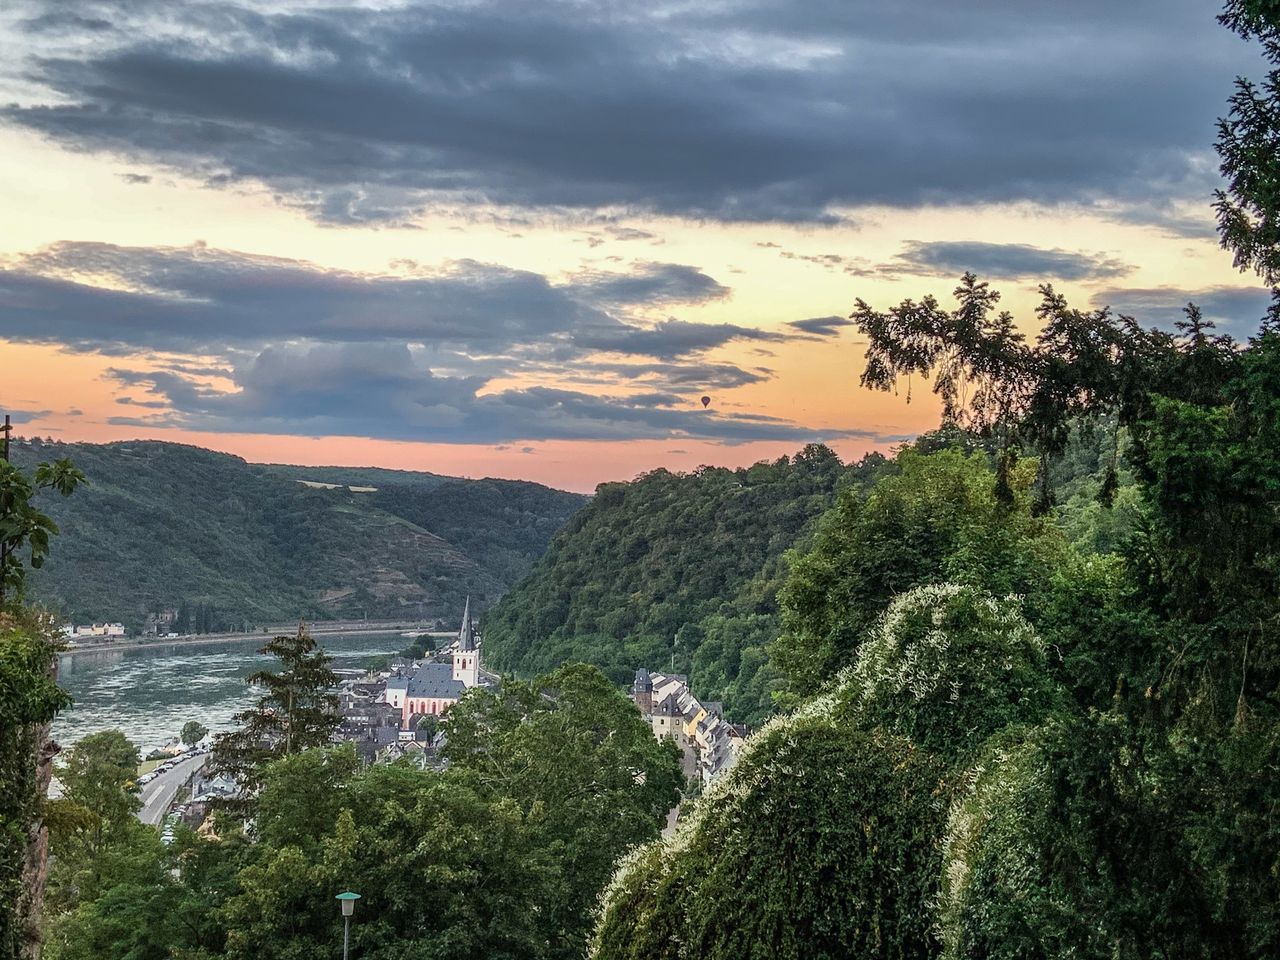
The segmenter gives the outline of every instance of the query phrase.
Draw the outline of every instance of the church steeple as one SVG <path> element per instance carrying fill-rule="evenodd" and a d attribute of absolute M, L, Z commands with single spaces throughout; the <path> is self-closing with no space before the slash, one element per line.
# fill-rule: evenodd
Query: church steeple
<path fill-rule="evenodd" d="M 470 613 L 469 595 L 464 608 L 463 617 L 453 655 L 453 678 L 460 681 L 467 687 L 475 686 L 479 683 L 480 673 L 480 645 Z"/>
<path fill-rule="evenodd" d="M 459 650 L 470 652 L 476 649 L 476 642 L 474 626 L 470 613 L 470 601 L 468 595 L 464 608 L 461 627 L 459 633 Z"/>

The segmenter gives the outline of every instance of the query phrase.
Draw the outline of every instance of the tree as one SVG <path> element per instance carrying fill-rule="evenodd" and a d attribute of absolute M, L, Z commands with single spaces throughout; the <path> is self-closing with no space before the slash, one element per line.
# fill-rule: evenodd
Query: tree
<path fill-rule="evenodd" d="M 104 858 L 115 837 L 133 823 L 135 813 L 142 806 L 137 794 L 137 770 L 140 760 L 138 749 L 117 729 L 88 734 L 76 743 L 58 769 L 58 776 L 63 788 L 63 797 L 53 803 L 53 849 L 62 878 L 60 884 L 64 900 L 75 901 L 98 890 L 102 879 Z"/>
<path fill-rule="evenodd" d="M 550 956 L 580 957 L 589 930 L 594 906 L 619 857 L 627 848 L 656 836 L 668 812 L 679 800 L 681 777 L 677 750 L 671 741 L 658 742 L 633 705 L 597 668 L 575 663 L 527 683 L 508 680 L 499 692 L 474 689 L 445 715 L 446 755 L 453 768 L 473 773 L 479 783 L 513 801 L 540 843 L 558 865 L 554 889 L 543 908 Z"/>
<path fill-rule="evenodd" d="M 950 581 L 974 585 L 998 595 L 1023 593 L 1033 615 L 1053 572 L 1068 556 L 1066 542 L 1049 518 L 1033 516 L 1029 505 L 1036 464 L 1024 461 L 1005 475 L 1012 503 L 1003 503 L 994 490 L 997 480 L 983 452 L 966 456 L 955 448 L 927 455 L 904 449 L 895 460 L 897 471 L 879 480 L 867 495 L 855 487 L 842 491 L 834 507 L 821 521 L 810 551 L 795 557 L 781 598 L 783 631 L 770 654 L 787 678 L 791 704 L 821 688 L 853 660 L 867 630 L 897 594 L 922 584 Z"/>
<path fill-rule="evenodd" d="M 0 903 L 0 958 L 26 956 L 37 941 L 35 924 L 43 894 L 47 832 L 42 817 L 40 801 L 47 787 L 51 759 L 55 749 L 48 742 L 47 725 L 70 698 L 55 683 L 55 626 L 51 617 L 12 604 L 0 610 Z"/>
<path fill-rule="evenodd" d="M 258 786 L 263 766 L 272 759 L 290 755 L 310 748 L 328 745 L 339 721 L 336 711 L 337 699 L 333 692 L 338 680 L 330 667 L 331 658 L 320 649 L 304 624 L 300 624 L 296 635 L 272 638 L 259 652 L 277 658 L 280 664 L 279 672 L 259 671 L 247 677 L 247 683 L 265 691 L 254 707 L 235 715 L 239 730 L 217 735 L 212 756 L 213 767 L 234 777 L 250 794 Z"/>
<path fill-rule="evenodd" d="M 781 960 L 869 956 L 907 960 L 936 955 L 936 942 L 927 905 L 935 889 L 939 839 L 943 823 L 934 803 L 943 771 L 933 758 L 901 737 L 855 729 L 827 700 L 771 722 L 751 740 L 735 767 L 705 792 L 675 836 L 640 849 L 625 860 L 606 896 L 591 955 L 596 960 Z"/>
<path fill-rule="evenodd" d="M 226 929 L 218 914 L 229 897 L 237 890 L 236 875 L 243 866 L 249 849 L 242 836 L 233 833 L 214 840 L 199 837 L 180 825 L 167 845 L 154 828 L 135 822 L 116 835 L 104 864 L 103 878 L 94 897 L 82 899 L 73 909 L 48 917 L 45 960 L 95 960 L 108 957 L 128 957 L 137 960 L 168 960 L 174 956 L 202 960 L 225 955 Z"/>
<path fill-rule="evenodd" d="M 1010 726 L 1033 725 L 1062 710 L 1064 697 L 1047 670 L 1044 642 L 1023 615 L 1021 601 L 1013 597 L 998 599 L 980 589 L 952 584 L 932 584 L 917 587 L 895 598 L 860 648 L 840 695 L 863 728 L 880 728 L 902 736 L 952 763 L 969 759 L 989 738 Z"/>
<path fill-rule="evenodd" d="M 56 711 L 69 701 L 56 684 L 56 633 L 51 618 L 21 607 L 27 566 L 42 567 L 50 548 L 50 538 L 59 532 L 53 520 L 34 505 L 37 494 L 51 490 L 68 497 L 86 479 L 68 459 L 38 463 L 30 475 L 9 461 L 9 423 L 6 417 L 0 445 L 0 897 L 6 908 L 0 911 L 0 957 L 31 956 L 39 949 L 36 928 L 45 883 L 47 836 L 38 803 L 46 788 L 56 747 L 48 737 L 48 725 Z"/>
<path fill-rule="evenodd" d="M 468 771 L 437 772 L 403 764 L 377 765 L 360 774 L 349 747 L 311 751 L 278 760 L 265 771 L 258 823 L 263 837 L 251 862 L 238 874 L 238 888 L 220 911 L 227 928 L 226 957 L 259 960 L 288 960 L 325 955 L 341 937 L 341 924 L 331 898 L 334 892 L 350 888 L 361 892 L 365 919 L 352 926 L 353 954 L 368 958 L 425 957 L 460 960 L 476 957 L 517 958 L 546 956 L 542 914 L 555 888 L 556 862 L 515 802 L 493 794 Z M 322 816 L 301 811 L 293 792 L 310 779 L 338 788 L 322 791 Z"/>
<path fill-rule="evenodd" d="M 26 570 L 21 554 L 26 549 L 28 564 L 33 568 L 42 567 L 50 549 L 50 537 L 58 534 L 58 528 L 52 519 L 34 506 L 33 499 L 42 490 L 52 490 L 68 497 L 86 478 L 68 459 L 39 463 L 30 476 L 8 460 L 8 435 L 3 438 L 4 457 L 0 459 L 0 605 L 7 600 L 21 600 L 25 584 Z"/>
<path fill-rule="evenodd" d="M 1221 159 L 1221 172 L 1228 186 L 1216 192 L 1216 207 L 1222 246 L 1233 251 L 1237 267 L 1254 270 L 1270 285 L 1280 285 L 1280 195 L 1274 186 L 1280 179 L 1280 12 L 1273 0 L 1228 0 L 1219 21 L 1246 39 L 1258 39 L 1271 68 L 1260 85 L 1238 77 L 1228 116 L 1220 121 L 1216 147 Z"/>
<path fill-rule="evenodd" d="M 208 728 L 196 720 L 191 720 L 184 724 L 180 734 L 181 742 L 189 746 L 193 746 L 204 738 L 209 732 Z"/>

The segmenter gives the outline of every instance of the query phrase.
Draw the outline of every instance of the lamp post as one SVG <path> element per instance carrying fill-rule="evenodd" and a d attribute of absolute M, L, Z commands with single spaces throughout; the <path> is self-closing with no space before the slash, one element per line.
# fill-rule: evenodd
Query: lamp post
<path fill-rule="evenodd" d="M 357 893 L 347 891 L 339 894 L 334 898 L 340 901 L 341 912 L 344 922 L 343 949 L 343 960 L 349 960 L 349 931 L 350 919 L 353 913 L 355 902 L 361 896 Z"/>

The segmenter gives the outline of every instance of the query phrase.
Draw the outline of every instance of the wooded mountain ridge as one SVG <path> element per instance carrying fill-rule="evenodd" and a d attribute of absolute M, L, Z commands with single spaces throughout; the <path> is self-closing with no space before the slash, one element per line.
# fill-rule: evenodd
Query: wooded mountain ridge
<path fill-rule="evenodd" d="M 457 618 L 468 594 L 479 609 L 493 602 L 530 568 L 557 530 L 588 498 L 526 481 L 460 478 L 379 468 L 313 467 L 253 464 L 235 456 L 169 442 L 52 443 L 35 439 L 13 443 L 12 458 L 23 468 L 42 460 L 69 456 L 89 479 L 75 497 L 43 496 L 41 505 L 61 527 L 60 549 L 29 581 L 30 598 L 77 622 L 113 620 L 139 629 L 151 613 L 183 607 L 200 611 L 205 629 L 228 629 L 294 618 Z"/>

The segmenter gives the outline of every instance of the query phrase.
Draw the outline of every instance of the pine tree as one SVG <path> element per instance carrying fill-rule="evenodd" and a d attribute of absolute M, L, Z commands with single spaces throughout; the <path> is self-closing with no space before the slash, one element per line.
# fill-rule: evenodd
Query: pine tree
<path fill-rule="evenodd" d="M 330 666 L 331 658 L 320 649 L 303 623 L 295 635 L 275 637 L 259 651 L 279 659 L 281 669 L 277 672 L 263 670 L 250 675 L 246 682 L 265 691 L 254 707 L 236 715 L 239 730 L 217 736 L 212 757 L 214 769 L 232 775 L 250 797 L 260 785 L 263 767 L 272 760 L 308 749 L 327 745 L 339 722 L 336 711 L 337 699 L 332 692 L 338 680 Z"/>
<path fill-rule="evenodd" d="M 1260 40 L 1264 56 L 1271 68 L 1260 83 L 1241 77 L 1237 81 L 1228 116 L 1220 120 L 1217 147 L 1227 188 L 1216 192 L 1216 204 L 1222 245 L 1234 253 L 1237 268 L 1254 269 L 1268 285 L 1280 286 L 1280 192 L 1276 186 L 1280 173 L 1280 6 L 1273 0 L 1228 0 L 1219 21 L 1245 39 Z"/>

